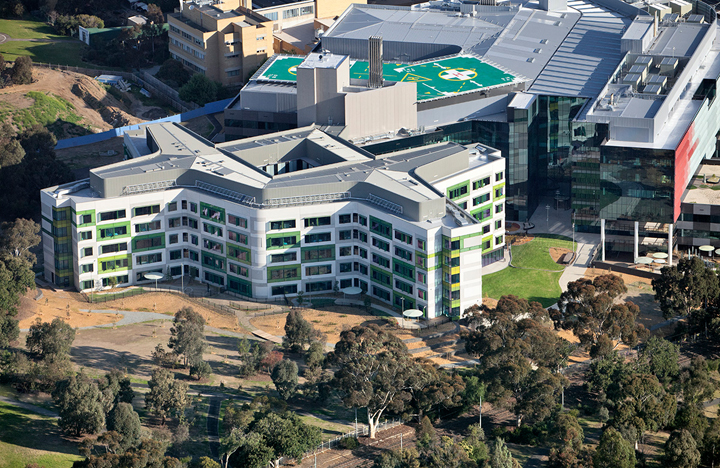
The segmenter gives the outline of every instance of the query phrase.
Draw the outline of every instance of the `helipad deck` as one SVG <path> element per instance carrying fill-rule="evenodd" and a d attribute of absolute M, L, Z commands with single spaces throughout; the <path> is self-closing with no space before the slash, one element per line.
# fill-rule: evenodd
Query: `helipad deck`
<path fill-rule="evenodd" d="M 466 56 L 458 56 L 437 61 L 433 61 L 414 64 L 406 64 L 384 63 L 383 67 L 385 80 L 399 82 L 417 82 L 418 100 L 437 98 L 514 82 L 517 77 L 482 61 L 478 58 Z M 257 80 L 291 82 L 296 81 L 296 68 L 305 59 L 301 57 L 281 57 L 276 58 L 274 62 L 259 76 Z M 351 79 L 368 79 L 368 62 L 362 61 L 356 61 L 351 65 L 350 74 Z"/>

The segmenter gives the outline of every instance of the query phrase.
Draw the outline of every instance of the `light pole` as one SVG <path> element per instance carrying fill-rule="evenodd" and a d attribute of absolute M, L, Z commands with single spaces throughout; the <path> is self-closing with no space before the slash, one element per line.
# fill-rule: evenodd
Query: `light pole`
<path fill-rule="evenodd" d="M 401 309 L 402 323 L 404 329 L 404 297 L 401 297 L 401 302 L 402 306 Z"/>
<path fill-rule="evenodd" d="M 549 229 L 549 216 L 550 204 L 546 205 L 546 229 L 550 230 Z"/>
<path fill-rule="evenodd" d="M 573 208 L 572 217 L 572 235 L 573 249 L 573 253 L 574 253 L 576 249 L 575 238 L 575 212 Z"/>

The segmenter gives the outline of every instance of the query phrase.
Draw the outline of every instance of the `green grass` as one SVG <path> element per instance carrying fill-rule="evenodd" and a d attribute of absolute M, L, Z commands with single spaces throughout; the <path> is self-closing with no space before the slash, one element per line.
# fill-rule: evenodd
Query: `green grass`
<path fill-rule="evenodd" d="M 323 441 L 325 441 L 333 439 L 340 435 L 350 432 L 354 430 L 354 424 L 343 424 L 326 421 L 313 416 L 301 416 L 301 420 L 306 424 L 318 427 L 322 430 L 321 436 Z"/>
<path fill-rule="evenodd" d="M 498 299 L 502 296 L 511 294 L 532 301 L 538 301 L 546 308 L 556 303 L 561 293 L 559 282 L 562 272 L 551 272 L 536 270 L 526 270 L 508 267 L 498 272 L 483 276 L 482 283 L 483 297 Z"/>
<path fill-rule="evenodd" d="M 14 39 L 51 39 L 74 40 L 67 36 L 58 35 L 52 27 L 43 22 L 30 20 L 6 19 L 0 20 L 0 30 Z"/>
<path fill-rule="evenodd" d="M 61 438 L 56 421 L 24 409 L 19 408 L 0 402 L 0 463 L 5 468 L 23 468 L 29 463 L 35 463 L 46 468 L 70 468 L 73 462 L 80 459 L 75 445 Z M 54 451 L 46 451 L 50 447 Z"/>
<path fill-rule="evenodd" d="M 91 68 L 99 68 L 96 66 L 82 61 L 81 57 L 83 48 L 86 47 L 81 41 L 74 40 L 72 41 L 52 43 L 44 42 L 6 42 L 0 45 L 0 53 L 2 53 L 6 61 L 13 61 L 19 56 L 30 56 L 34 62 L 73 66 Z"/>
<path fill-rule="evenodd" d="M 517 267 L 522 268 L 530 268 L 559 271 L 563 270 L 563 266 L 553 261 L 549 254 L 549 249 L 553 247 L 571 249 L 572 251 L 572 241 L 561 238 L 537 237 L 531 241 L 521 245 L 516 246 L 512 246 L 512 264 Z"/>
<path fill-rule="evenodd" d="M 76 124 L 83 119 L 75 113 L 75 107 L 68 101 L 56 95 L 45 94 L 41 92 L 31 91 L 25 95 L 35 101 L 30 107 L 23 109 L 19 109 L 12 112 L 12 120 L 21 130 L 37 124 L 44 126 L 49 126 L 60 120 Z"/>

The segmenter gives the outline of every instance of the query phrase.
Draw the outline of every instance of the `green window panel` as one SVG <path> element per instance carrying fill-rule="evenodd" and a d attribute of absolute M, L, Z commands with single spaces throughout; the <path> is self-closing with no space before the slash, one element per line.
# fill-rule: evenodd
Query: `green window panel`
<path fill-rule="evenodd" d="M 409 264 L 393 258 L 393 272 L 397 275 L 412 281 L 415 281 L 415 267 Z"/>
<path fill-rule="evenodd" d="M 122 255 L 106 258 L 98 259 L 99 269 L 101 273 L 116 271 L 122 271 L 131 269 L 132 265 L 132 255 Z"/>
<path fill-rule="evenodd" d="M 376 268 L 378 267 L 371 266 L 371 281 L 373 282 L 391 287 L 392 283 L 392 279 L 391 275 L 387 272 L 383 270 Z"/>
<path fill-rule="evenodd" d="M 231 243 L 227 243 L 227 254 L 228 258 L 231 258 L 240 262 L 250 265 L 251 263 L 251 250 Z"/>
<path fill-rule="evenodd" d="M 165 236 L 164 232 L 159 234 L 133 237 L 132 242 L 132 252 L 138 252 L 150 250 L 161 249 L 165 248 Z"/>
<path fill-rule="evenodd" d="M 370 216 L 370 230 L 373 232 L 389 239 L 392 239 L 392 233 L 393 231 L 392 224 L 379 219 L 372 216 Z"/>
<path fill-rule="evenodd" d="M 414 309 L 415 307 L 415 302 L 413 298 L 403 294 L 396 292 L 398 291 L 393 291 L 393 305 L 403 310 Z"/>
<path fill-rule="evenodd" d="M 248 281 L 229 275 L 227 277 L 228 282 L 227 286 L 229 290 L 238 294 L 248 297 L 252 297 L 252 283 Z"/>
<path fill-rule="evenodd" d="M 221 224 L 225 224 L 225 210 L 222 208 L 202 202 L 200 202 L 200 214 L 202 218 L 208 220 L 216 222 Z"/>
<path fill-rule="evenodd" d="M 131 237 L 131 231 L 130 222 L 123 222 L 119 223 L 106 224 L 101 226 L 96 227 L 98 241 L 108 240 L 127 237 Z"/>
<path fill-rule="evenodd" d="M 83 227 L 93 225 L 95 224 L 96 216 L 94 208 L 93 210 L 88 210 L 77 212 L 75 218 L 77 219 L 77 223 L 78 227 Z"/>
<path fill-rule="evenodd" d="M 267 280 L 269 283 L 274 282 L 281 282 L 285 281 L 298 280 L 301 278 L 300 269 L 300 265 L 282 265 L 284 266 L 270 267 L 267 268 Z"/>
<path fill-rule="evenodd" d="M 323 246 L 303 247 L 301 250 L 301 263 L 308 263 L 335 260 L 335 245 L 321 245 Z"/>
<path fill-rule="evenodd" d="M 465 181 L 447 188 L 447 198 L 454 200 L 459 199 L 465 197 L 469 193 L 470 189 L 470 181 Z"/>
<path fill-rule="evenodd" d="M 269 234 L 266 239 L 267 241 L 266 250 L 295 248 L 300 247 L 301 237 L 299 230 L 294 232 L 276 234 Z"/>
<path fill-rule="evenodd" d="M 225 258 L 220 256 L 215 255 L 202 251 L 202 263 L 205 268 L 209 268 L 215 270 L 225 272 Z"/>

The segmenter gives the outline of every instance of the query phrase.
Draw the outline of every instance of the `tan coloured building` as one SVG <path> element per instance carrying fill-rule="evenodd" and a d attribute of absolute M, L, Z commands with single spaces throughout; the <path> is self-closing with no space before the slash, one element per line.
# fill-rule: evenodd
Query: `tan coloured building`
<path fill-rule="evenodd" d="M 210 4 L 199 2 L 181 2 L 179 11 L 168 15 L 169 33 L 169 49 L 171 57 L 181 62 L 192 71 L 205 74 L 208 78 L 226 85 L 238 85 L 245 82 L 273 52 L 273 22 L 264 16 L 239 5 L 239 0 L 227 0 L 222 3 Z"/>

